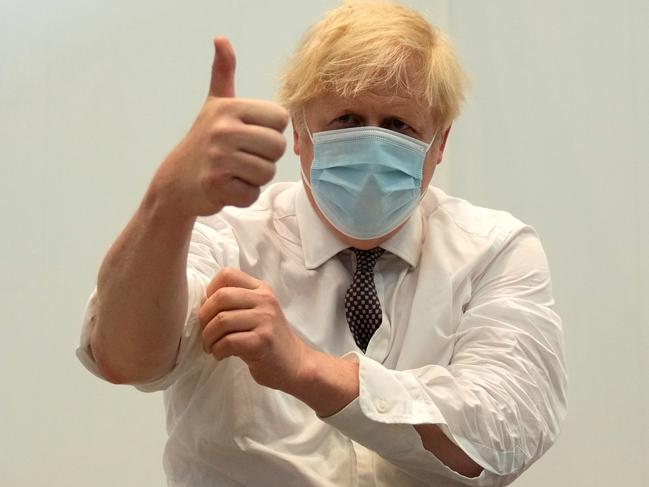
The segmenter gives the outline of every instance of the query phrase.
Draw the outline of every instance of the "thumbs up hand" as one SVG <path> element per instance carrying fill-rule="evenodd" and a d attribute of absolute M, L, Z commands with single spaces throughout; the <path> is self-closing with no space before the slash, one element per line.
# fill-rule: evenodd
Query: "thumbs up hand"
<path fill-rule="evenodd" d="M 226 38 L 218 37 L 214 41 L 215 53 L 208 96 L 191 129 L 167 157 L 154 176 L 152 184 L 176 212 L 189 216 L 209 215 L 217 212 L 227 205 L 242 207 L 249 206 L 258 198 L 261 186 L 269 182 L 275 174 L 275 163 L 286 150 L 286 140 L 283 133 L 288 123 L 288 112 L 278 104 L 269 101 L 235 98 L 235 71 L 236 59 L 232 46 Z"/>

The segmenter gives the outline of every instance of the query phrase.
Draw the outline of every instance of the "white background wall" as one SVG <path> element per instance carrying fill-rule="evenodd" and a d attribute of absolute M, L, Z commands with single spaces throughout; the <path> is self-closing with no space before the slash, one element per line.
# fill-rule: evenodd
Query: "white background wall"
<path fill-rule="evenodd" d="M 0 0 L 0 249 L 0 344 L 0 484 L 15 486 L 164 486 L 161 457 L 165 437 L 162 398 L 103 383 L 86 373 L 74 356 L 82 310 L 103 254 L 135 208 L 155 167 L 191 124 L 207 91 L 214 34 L 229 35 L 238 53 L 237 89 L 240 96 L 272 99 L 276 74 L 304 29 L 337 1 L 168 1 Z M 450 32 L 474 84 L 468 106 L 454 128 L 446 160 L 432 182 L 479 205 L 505 209 L 538 229 L 550 261 L 558 309 L 564 320 L 570 376 L 570 415 L 558 444 L 515 484 L 526 487 L 644 485 L 649 451 L 649 331 L 649 309 L 643 296 L 648 290 L 649 262 L 640 242 L 647 245 L 648 172 L 649 84 L 649 8 L 643 0 L 549 2 L 491 0 L 408 1 Z M 289 153 L 278 165 L 278 181 L 298 177 L 296 159 Z"/>

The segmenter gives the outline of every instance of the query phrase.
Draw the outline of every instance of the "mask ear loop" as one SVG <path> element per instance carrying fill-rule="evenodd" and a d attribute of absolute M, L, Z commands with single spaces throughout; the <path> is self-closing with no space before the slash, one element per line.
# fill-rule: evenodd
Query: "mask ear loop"
<path fill-rule="evenodd" d="M 426 147 L 425 155 L 426 154 L 427 154 L 432 146 L 436 140 L 437 136 L 439 132 L 437 131 L 436 131 L 431 141 Z"/>
<path fill-rule="evenodd" d="M 306 120 L 306 112 L 304 107 L 303 106 L 302 113 L 303 121 L 308 135 L 313 145 L 315 144 L 314 139 L 310 130 L 308 126 L 308 124 Z"/>
<path fill-rule="evenodd" d="M 315 142 L 307 123 L 306 118 L 306 114 L 304 106 L 302 112 L 303 122 L 310 140 L 311 140 L 313 148 L 315 146 Z M 303 183 L 312 191 L 312 187 L 309 180 L 306 176 L 303 169 L 300 163 L 300 170 L 302 178 Z"/>
<path fill-rule="evenodd" d="M 431 142 L 427 145 L 424 158 L 425 157 L 426 157 L 430 149 L 433 145 L 436 140 L 439 131 L 436 131 Z M 430 185 L 426 185 L 421 192 L 417 202 L 418 206 L 427 193 Z"/>
<path fill-rule="evenodd" d="M 308 190 L 312 190 L 312 186 L 311 186 L 310 182 L 306 176 L 301 165 L 300 166 L 300 170 L 302 178 L 302 182 L 310 189 Z"/>

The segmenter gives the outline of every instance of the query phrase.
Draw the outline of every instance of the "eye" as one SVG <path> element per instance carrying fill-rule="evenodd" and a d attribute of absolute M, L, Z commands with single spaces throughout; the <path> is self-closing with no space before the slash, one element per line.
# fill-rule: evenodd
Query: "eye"
<path fill-rule="evenodd" d="M 413 132 L 413 129 L 407 124 L 401 120 L 397 118 L 391 118 L 384 121 L 383 128 L 397 132 L 404 133 Z"/>
<path fill-rule="evenodd" d="M 353 127 L 358 126 L 361 124 L 358 116 L 353 114 L 347 113 L 349 114 L 344 114 L 334 119 L 330 124 L 330 129 L 337 129 Z"/>

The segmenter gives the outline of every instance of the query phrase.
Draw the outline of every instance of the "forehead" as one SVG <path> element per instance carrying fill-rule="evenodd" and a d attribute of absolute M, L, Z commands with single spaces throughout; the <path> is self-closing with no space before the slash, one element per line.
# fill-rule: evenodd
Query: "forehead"
<path fill-rule="evenodd" d="M 421 125 L 425 125 L 432 122 L 431 110 L 410 94 L 393 90 L 377 90 L 375 91 L 362 93 L 355 96 L 344 97 L 333 93 L 323 94 L 316 97 L 308 104 L 318 112 L 330 115 L 338 112 L 349 111 L 369 116 L 378 116 L 382 117 L 393 116 L 409 119 Z"/>

